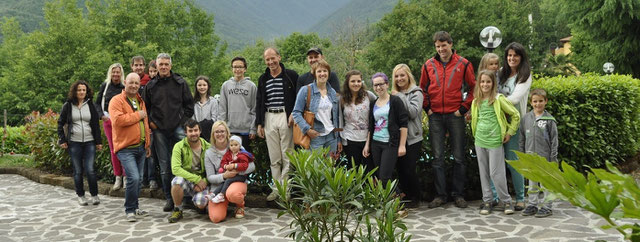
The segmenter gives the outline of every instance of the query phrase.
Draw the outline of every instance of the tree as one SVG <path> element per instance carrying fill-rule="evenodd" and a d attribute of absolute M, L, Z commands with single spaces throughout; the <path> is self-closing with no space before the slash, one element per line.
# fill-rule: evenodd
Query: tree
<path fill-rule="evenodd" d="M 172 56 L 173 70 L 181 75 L 191 82 L 199 75 L 208 75 L 213 81 L 212 86 L 216 91 L 231 73 L 224 60 L 224 55 L 227 45 L 220 42 L 219 37 L 214 34 L 214 26 L 213 17 L 195 5 L 192 0 L 174 0 L 164 1 L 142 0 L 92 0 L 87 2 L 88 18 L 100 28 L 99 34 L 102 46 L 116 53 L 116 62 L 121 62 L 124 66 L 129 66 L 129 60 L 132 56 L 139 55 L 145 56 L 147 60 L 154 59 L 159 52 L 166 52 Z"/>
<path fill-rule="evenodd" d="M 419 77 L 421 65 L 436 53 L 432 38 L 435 32 L 443 30 L 449 32 L 453 38 L 453 48 L 461 55 L 468 58 L 476 67 L 485 51 L 479 41 L 479 33 L 485 27 L 491 25 L 498 27 L 502 33 L 502 47 L 495 51 L 499 53 L 506 44 L 516 41 L 527 47 L 531 41 L 531 29 L 527 17 L 528 13 L 522 10 L 523 4 L 519 2 L 506 0 L 496 0 L 488 2 L 480 0 L 429 1 L 423 0 L 412 0 L 407 3 L 400 0 L 391 13 L 387 14 L 377 25 L 377 38 L 368 46 L 367 57 L 372 68 L 378 71 L 389 73 L 396 64 L 405 63 L 411 67 L 413 74 Z"/>
<path fill-rule="evenodd" d="M 220 44 L 219 38 L 214 34 L 213 17 L 208 15 L 190 0 L 181 1 L 177 0 L 157 1 L 147 0 L 86 0 L 86 10 L 77 6 L 77 0 L 56 0 L 47 3 L 44 10 L 46 25 L 43 29 L 24 35 L 12 20 L 4 20 L 2 27 L 5 40 L 0 48 L 0 52 L 12 58 L 0 60 L 0 104 L 12 114 L 17 114 L 10 120 L 12 124 L 16 124 L 27 114 L 33 110 L 44 111 L 48 109 L 59 110 L 66 96 L 70 83 L 80 79 L 88 81 L 95 91 L 101 82 L 105 80 L 108 67 L 111 63 L 120 62 L 128 72 L 129 60 L 133 55 L 143 55 L 149 60 L 154 58 L 159 52 L 166 52 L 172 55 L 174 71 L 181 74 L 191 83 L 199 75 L 208 75 L 213 81 L 213 92 L 217 92 L 221 83 L 232 74 L 224 58 L 226 44 Z"/>
<path fill-rule="evenodd" d="M 330 40 L 325 38 L 320 38 L 316 33 L 304 34 L 295 32 L 284 38 L 274 40 L 281 54 L 282 58 L 282 62 L 290 64 L 296 63 L 306 65 L 306 54 L 309 48 L 313 47 L 317 47 L 325 49 L 331 46 Z"/>
<path fill-rule="evenodd" d="M 604 62 L 612 62 L 615 66 L 615 72 L 632 75 L 636 78 L 640 78 L 640 34 L 640 1 L 628 0 L 606 0 L 590 1 L 564 0 L 561 5 L 566 15 L 573 37 L 571 44 L 571 49 L 574 54 L 572 60 L 580 70 L 585 71 L 601 72 Z"/>
<path fill-rule="evenodd" d="M 83 18 L 82 9 L 77 8 L 75 0 L 59 0 L 45 4 L 45 19 L 48 25 L 46 29 L 36 31 L 20 39 L 25 46 L 20 59 L 13 61 L 3 74 L 0 89 L 2 93 L 0 104 L 8 110 L 8 112 L 17 115 L 11 117 L 11 123 L 15 124 L 33 110 L 45 111 L 48 107 L 59 111 L 68 91 L 70 83 L 80 79 L 87 80 L 95 88 L 100 81 L 95 79 L 97 73 L 105 73 L 112 54 L 101 48 L 98 44 L 95 28 Z M 7 46 L 11 44 L 10 39 L 2 45 Z"/>

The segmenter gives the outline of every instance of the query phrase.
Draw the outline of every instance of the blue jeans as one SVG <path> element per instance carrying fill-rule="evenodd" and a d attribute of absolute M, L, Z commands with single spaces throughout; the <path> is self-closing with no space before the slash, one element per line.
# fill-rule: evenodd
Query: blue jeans
<path fill-rule="evenodd" d="M 454 159 L 452 184 L 453 183 L 452 197 L 464 197 L 464 190 L 466 182 L 466 166 L 464 154 L 465 142 L 465 122 L 463 116 L 459 117 L 455 116 L 454 113 L 445 114 L 433 113 L 429 118 L 429 135 L 431 142 L 434 159 L 432 166 L 434 173 L 434 180 L 437 196 L 446 200 L 447 196 L 446 179 L 446 170 L 444 162 L 445 144 L 445 135 L 449 133 L 450 142 Z"/>
<path fill-rule="evenodd" d="M 185 137 L 185 133 L 183 127 L 178 127 L 170 133 L 165 133 L 160 130 L 155 130 L 152 132 L 153 138 L 153 147 L 157 161 L 160 167 L 160 173 L 162 180 L 162 189 L 165 195 L 165 199 L 168 201 L 172 201 L 171 192 L 171 182 L 173 178 L 173 175 L 171 171 L 171 160 L 172 152 L 174 145 Z"/>
<path fill-rule="evenodd" d="M 140 193 L 144 161 L 146 153 L 143 145 L 131 148 L 126 148 L 119 151 L 116 154 L 122 165 L 127 177 L 126 182 L 125 201 L 124 205 L 125 209 L 125 213 L 133 213 L 139 208 L 138 199 Z"/>
<path fill-rule="evenodd" d="M 145 158 L 143 172 L 144 170 L 143 179 L 143 183 L 147 184 L 151 181 L 156 179 L 156 171 L 155 167 L 156 167 L 155 162 L 153 154 L 152 156 L 148 157 Z M 153 140 L 151 137 L 151 144 L 153 147 Z"/>
<path fill-rule="evenodd" d="M 524 177 L 519 173 L 510 165 L 507 162 L 505 166 L 509 169 L 511 176 L 514 189 L 516 196 L 516 202 L 524 202 Z M 505 160 L 518 160 L 517 155 L 513 151 L 519 151 L 519 132 L 515 132 L 517 133 L 510 138 L 510 141 L 503 145 L 504 149 L 505 156 Z M 499 200 L 493 183 L 491 183 L 491 188 L 493 195 L 494 200 L 498 201 Z"/>
<path fill-rule="evenodd" d="M 97 178 L 94 170 L 95 152 L 96 154 L 95 142 L 91 141 L 87 142 L 76 142 L 70 141 L 68 144 L 68 149 L 74 170 L 73 174 L 76 194 L 79 196 L 84 196 L 85 194 L 83 179 L 83 171 L 86 174 L 89 186 L 91 196 L 98 196 L 98 191 Z"/>
<path fill-rule="evenodd" d="M 337 150 L 337 135 L 334 131 L 324 136 L 319 136 L 315 138 L 310 140 L 310 150 L 312 150 L 324 148 L 329 147 L 330 152 L 335 153 Z"/>

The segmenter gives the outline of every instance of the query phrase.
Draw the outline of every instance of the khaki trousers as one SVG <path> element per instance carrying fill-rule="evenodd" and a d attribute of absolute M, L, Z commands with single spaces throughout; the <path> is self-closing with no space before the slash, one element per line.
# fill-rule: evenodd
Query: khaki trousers
<path fill-rule="evenodd" d="M 288 179 L 287 175 L 290 167 L 290 162 L 286 153 L 293 150 L 294 145 L 292 138 L 292 128 L 288 126 L 288 120 L 285 112 L 275 113 L 265 112 L 265 135 L 270 161 L 270 166 L 273 179 L 282 182 L 283 180 Z"/>

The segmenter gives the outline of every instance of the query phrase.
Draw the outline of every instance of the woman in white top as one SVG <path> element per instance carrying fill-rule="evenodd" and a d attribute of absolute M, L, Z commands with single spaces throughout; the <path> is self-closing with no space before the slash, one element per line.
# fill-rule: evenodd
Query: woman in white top
<path fill-rule="evenodd" d="M 350 70 L 346 75 L 343 85 L 340 99 L 340 103 L 343 120 L 343 131 L 340 133 L 342 141 L 338 146 L 342 146 L 347 160 L 347 167 L 351 168 L 352 160 L 356 166 L 362 165 L 366 167 L 368 172 L 373 166 L 370 156 L 366 158 L 362 156 L 362 151 L 366 142 L 368 133 L 368 116 L 370 107 L 370 103 L 376 99 L 374 94 L 366 90 L 366 86 L 362 79 L 362 73 L 357 70 Z"/>
<path fill-rule="evenodd" d="M 206 134 L 209 134 L 213 123 L 218 120 L 219 107 L 218 100 L 211 96 L 211 85 L 208 76 L 197 76 L 195 83 L 194 98 L 195 102 L 194 107 L 194 114 L 193 118 L 199 123 L 201 128 L 202 128 L 201 137 L 210 142 L 210 137 Z"/>
<path fill-rule="evenodd" d="M 505 53 L 503 59 L 504 66 L 499 73 L 499 81 L 498 92 L 506 96 L 519 111 L 522 117 L 527 111 L 527 102 L 529 90 L 532 82 L 531 69 L 528 56 L 524 47 L 520 44 L 516 42 L 511 42 L 505 49 Z M 516 194 L 516 202 L 514 209 L 517 211 L 523 210 L 525 205 L 524 200 L 524 177 L 515 170 L 514 168 L 507 164 L 507 166 L 510 171 Z M 520 138 L 517 131 L 516 135 L 512 136 L 508 142 L 504 144 L 505 156 L 506 160 L 515 160 L 518 158 L 513 151 L 518 149 L 518 143 Z"/>

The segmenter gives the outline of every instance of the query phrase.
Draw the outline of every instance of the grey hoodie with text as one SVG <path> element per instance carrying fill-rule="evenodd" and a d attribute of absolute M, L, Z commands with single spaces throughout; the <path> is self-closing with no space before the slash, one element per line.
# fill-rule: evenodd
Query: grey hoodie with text
<path fill-rule="evenodd" d="M 558 139 L 557 124 L 555 118 L 546 111 L 539 117 L 536 117 L 533 111 L 528 112 L 522 117 L 519 130 L 520 134 L 519 145 L 520 150 L 526 153 L 534 153 L 546 158 L 549 161 L 557 161 L 558 145 Z"/>
<path fill-rule="evenodd" d="M 220 90 L 220 97 L 219 101 L 220 109 L 219 118 L 227 123 L 231 132 L 234 133 L 243 133 L 256 134 L 256 129 L 255 123 L 256 115 L 257 86 L 247 76 L 243 80 L 237 81 L 232 76 L 230 79 L 224 82 Z"/>

